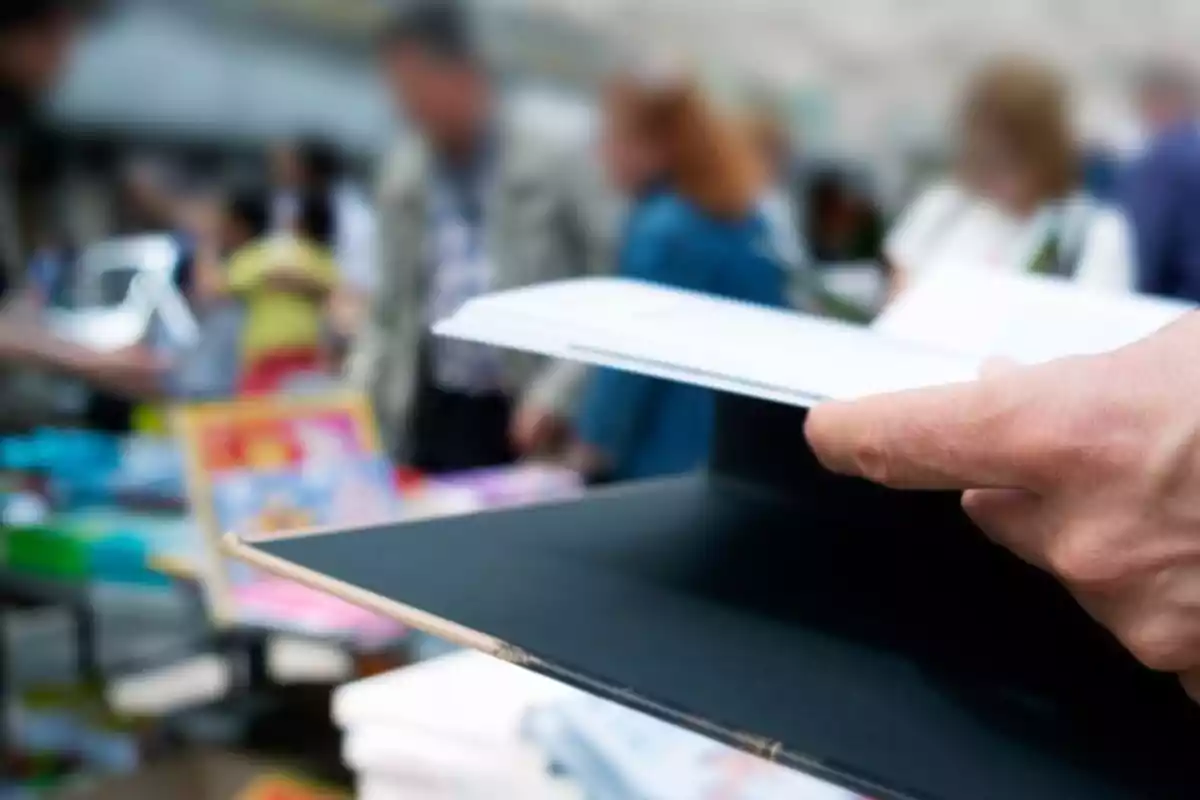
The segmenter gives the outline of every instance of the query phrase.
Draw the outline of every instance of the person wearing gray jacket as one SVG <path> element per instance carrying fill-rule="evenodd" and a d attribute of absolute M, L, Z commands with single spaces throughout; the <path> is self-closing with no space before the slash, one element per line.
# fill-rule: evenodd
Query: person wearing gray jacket
<path fill-rule="evenodd" d="M 486 292 L 607 271 L 614 211 L 583 157 L 506 117 L 494 81 L 471 35 L 468 21 L 452 3 L 410 5 L 389 27 L 382 45 L 383 74 L 411 129 L 409 136 L 386 160 L 379 179 L 378 202 L 380 269 L 370 315 L 349 359 L 349 378 L 371 396 L 386 446 L 396 460 L 428 472 L 444 472 L 499 464 L 548 448 L 565 435 L 583 373 L 576 367 L 472 344 L 434 340 L 429 327 L 474 297 Z"/>

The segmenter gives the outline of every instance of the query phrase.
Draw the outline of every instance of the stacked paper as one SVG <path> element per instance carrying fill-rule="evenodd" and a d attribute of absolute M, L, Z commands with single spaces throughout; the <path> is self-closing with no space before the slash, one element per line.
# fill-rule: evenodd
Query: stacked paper
<path fill-rule="evenodd" d="M 808 776 L 776 765 L 478 653 L 461 652 L 341 688 L 334 699 L 334 719 L 345 732 L 344 760 L 357 774 L 359 800 L 415 800 L 520 798 L 524 800 L 631 800 L 853 800 L 854 796 Z M 571 783 L 551 777 L 551 766 Z"/>
<path fill-rule="evenodd" d="M 493 800 L 497 798 L 556 800 L 578 796 L 551 777 L 537 751 L 521 739 L 521 724 L 530 707 L 577 694 L 570 688 L 486 656 L 466 651 L 342 687 L 333 698 L 334 721 L 345 731 L 344 760 L 358 776 L 358 800 Z"/>
<path fill-rule="evenodd" d="M 554 760 L 557 766 L 573 777 L 584 789 L 588 800 L 711 800 L 854 800 L 854 795 L 808 776 L 742 752 L 610 702 L 587 696 L 563 700 L 538 711 L 529 719 L 530 734 Z"/>

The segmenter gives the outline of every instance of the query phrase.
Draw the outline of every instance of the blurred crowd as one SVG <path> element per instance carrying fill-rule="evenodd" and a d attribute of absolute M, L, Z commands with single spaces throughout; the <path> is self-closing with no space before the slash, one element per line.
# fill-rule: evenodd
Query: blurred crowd
<path fill-rule="evenodd" d="M 598 131 L 588 147 L 564 143 L 513 117 L 468 13 L 449 2 L 409 3 L 377 37 L 379 72 L 406 128 L 371 175 L 319 137 L 298 136 L 255 155 L 255 168 L 231 178 L 200 175 L 155 152 L 125 155 L 114 171 L 116 208 L 99 242 L 156 237 L 172 247 L 171 279 L 195 321 L 196 336 L 184 346 L 156 347 L 144 340 L 105 348 L 54 330 L 46 310 L 78 311 L 90 242 L 63 235 L 38 150 L 37 104 L 49 92 L 84 22 L 72 0 L 10 2 L 0 14 L 0 128 L 5 140 L 5 194 L 0 216 L 0 377 L 6 388 L 3 427 L 24 427 L 45 417 L 48 406 L 31 387 L 33 372 L 66 376 L 91 387 L 86 413 L 91 424 L 120 431 L 135 405 L 150 399 L 255 396 L 349 385 L 370 395 L 390 452 L 399 462 L 434 473 L 536 458 L 564 459 L 594 480 L 640 478 L 685 471 L 703 462 L 714 409 L 705 390 L 617 372 L 582 370 L 532 357 L 430 338 L 430 325 L 488 291 L 577 276 L 615 274 L 769 306 L 822 314 L 838 310 L 821 279 L 840 264 L 871 263 L 893 298 L 938 270 L 993 270 L 1052 276 L 1106 292 L 1142 292 L 1200 302 L 1200 147 L 1195 76 L 1169 63 L 1149 64 L 1129 91 L 1145 126 L 1145 147 L 1133 157 L 1086 151 L 1072 122 L 1070 88 L 1050 65 L 1022 56 L 992 60 L 964 80 L 946 168 L 889 221 L 867 182 L 843 167 L 807 157 L 778 110 L 766 104 L 717 102 L 682 62 L 632 54 L 597 93 Z"/>

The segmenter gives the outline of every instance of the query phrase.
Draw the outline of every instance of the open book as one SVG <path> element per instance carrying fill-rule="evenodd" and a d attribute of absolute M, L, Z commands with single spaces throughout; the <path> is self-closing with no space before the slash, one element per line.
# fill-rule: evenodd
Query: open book
<path fill-rule="evenodd" d="M 805 443 L 806 407 L 819 401 L 972 379 L 982 357 L 1004 351 L 1002 336 L 980 353 L 901 340 L 890 334 L 628 281 L 598 278 L 510 291 L 473 301 L 437 327 L 440 334 L 712 387 L 716 391 L 714 439 L 708 469 L 676 478 L 603 488 L 570 499 L 492 512 L 247 540 L 227 535 L 226 551 L 266 570 L 741 749 L 879 800 L 1147 800 L 1195 800 L 1200 779 L 1200 707 L 1190 702 L 1175 678 L 1146 670 L 1051 578 L 994 545 L 968 522 L 956 493 L 897 491 L 826 472 Z M 1109 347 L 1137 338 L 1155 327 L 1120 323 L 1119 314 L 1103 325 Z M 1096 343 L 1084 341 L 1034 354 L 1036 360 Z M 1051 334 L 1062 318 L 1054 314 L 1038 323 Z"/>

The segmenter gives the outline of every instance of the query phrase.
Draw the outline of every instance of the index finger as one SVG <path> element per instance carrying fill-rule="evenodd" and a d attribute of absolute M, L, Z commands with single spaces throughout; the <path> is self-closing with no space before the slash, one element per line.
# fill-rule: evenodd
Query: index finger
<path fill-rule="evenodd" d="M 897 488 L 929 489 L 1030 488 L 1029 466 L 1017 440 L 1021 422 L 1028 417 L 1030 392 L 1025 378 L 1016 372 L 998 378 L 878 396 L 850 402 L 834 402 L 818 405 L 809 412 L 805 433 L 818 459 L 831 471 L 865 478 Z"/>

